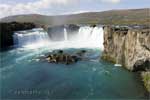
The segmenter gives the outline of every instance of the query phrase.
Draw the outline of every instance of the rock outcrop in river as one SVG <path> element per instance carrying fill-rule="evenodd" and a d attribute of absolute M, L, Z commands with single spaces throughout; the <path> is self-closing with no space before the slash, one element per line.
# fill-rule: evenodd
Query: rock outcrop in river
<path fill-rule="evenodd" d="M 71 64 L 76 63 L 78 61 L 85 60 L 89 60 L 89 58 L 85 57 L 85 54 L 88 52 L 86 50 L 82 50 L 77 52 L 73 54 L 66 53 L 65 54 L 63 50 L 58 50 L 60 51 L 54 51 L 49 54 L 46 56 L 46 60 L 50 63 L 53 63 L 58 64 L 59 63 L 68 65 Z"/>
<path fill-rule="evenodd" d="M 123 27 L 123 28 L 120 27 L 118 28 L 110 26 L 106 26 L 105 28 L 104 26 L 104 51 L 102 57 L 102 59 L 115 63 L 120 64 L 129 70 L 136 72 L 136 71 L 140 71 L 149 72 L 150 70 L 150 30 L 149 28 L 145 29 L 143 28 L 135 29 L 127 27 Z M 149 77 L 146 84 L 150 85 L 150 75 L 149 73 Z M 148 87 L 150 86 L 145 86 Z"/>

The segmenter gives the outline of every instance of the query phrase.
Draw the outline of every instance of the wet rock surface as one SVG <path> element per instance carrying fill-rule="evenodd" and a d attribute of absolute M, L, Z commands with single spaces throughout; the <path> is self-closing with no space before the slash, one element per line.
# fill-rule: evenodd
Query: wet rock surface
<path fill-rule="evenodd" d="M 129 70 L 135 72 L 149 73 L 150 67 L 150 29 L 136 29 L 128 28 L 130 29 L 124 28 L 115 28 L 110 26 L 106 26 L 105 28 L 104 26 L 104 51 L 102 57 L 102 59 L 115 63 L 123 65 L 123 67 L 124 67 Z M 150 78 L 150 75 L 148 74 L 143 74 L 142 77 L 143 80 L 148 79 Z M 145 86 L 149 92 L 149 89 L 149 81 L 144 81 L 144 84 L 148 84 L 148 85 L 145 85 Z"/>
<path fill-rule="evenodd" d="M 143 61 L 145 60 L 138 60 L 133 67 L 133 71 L 135 72 L 140 71 L 146 71 L 150 70 L 150 61 L 148 60 Z"/>
<path fill-rule="evenodd" d="M 124 29 L 113 28 L 109 26 L 108 26 L 104 28 L 104 50 L 102 58 L 106 60 L 110 61 L 114 63 L 118 63 L 123 65 L 123 66 L 129 70 L 134 70 L 140 67 L 141 66 L 137 66 L 138 62 L 143 62 L 147 61 L 147 64 L 150 60 L 150 49 L 149 51 L 150 45 L 150 33 L 149 35 L 150 29 L 139 29 L 141 30 L 135 29 L 129 29 L 127 30 L 126 28 Z M 148 63 L 147 65 L 149 65 Z"/>
<path fill-rule="evenodd" d="M 76 36 L 78 32 L 80 27 L 76 25 L 72 24 L 67 24 L 69 25 L 62 25 L 51 27 L 48 28 L 48 34 L 50 38 L 54 41 L 63 41 L 65 39 L 64 34 L 64 28 L 67 32 L 68 34 L 69 32 L 68 37 L 71 41 L 74 37 L 72 35 Z"/>
<path fill-rule="evenodd" d="M 38 27 L 33 23 L 22 23 L 14 22 L 10 22 L 8 23 L 0 23 L 0 35 L 1 39 L 0 46 L 1 50 L 2 48 L 6 48 L 13 45 L 13 37 L 12 36 L 15 30 L 16 31 L 26 30 Z"/>
<path fill-rule="evenodd" d="M 49 61 L 47 62 L 52 63 L 59 64 L 59 63 L 68 65 L 71 64 L 75 63 L 82 60 L 86 60 L 88 58 L 84 57 L 84 55 L 86 52 L 86 50 L 81 50 L 73 54 L 66 53 L 65 54 L 63 50 L 57 50 L 59 51 L 54 51 L 50 53 L 46 56 L 46 61 Z"/>

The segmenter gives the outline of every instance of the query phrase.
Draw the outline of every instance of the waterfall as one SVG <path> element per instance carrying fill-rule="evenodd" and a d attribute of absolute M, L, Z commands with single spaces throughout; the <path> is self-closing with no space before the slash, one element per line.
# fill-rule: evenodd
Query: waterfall
<path fill-rule="evenodd" d="M 64 30 L 64 40 L 67 41 L 68 39 L 67 35 L 67 31 L 65 27 Z"/>
<path fill-rule="evenodd" d="M 78 34 L 78 39 L 81 41 L 85 41 L 89 39 L 91 34 L 93 33 L 91 33 L 92 31 L 94 29 L 88 26 L 83 26 L 81 27 L 80 28 Z"/>
<path fill-rule="evenodd" d="M 46 45 L 49 41 L 49 37 L 47 33 L 48 32 L 46 32 L 41 28 L 37 28 L 35 29 L 23 31 L 16 31 L 13 36 L 14 40 L 14 44 L 19 47 L 23 47 L 34 46 L 39 46 Z"/>
<path fill-rule="evenodd" d="M 47 46 L 51 48 L 83 48 L 87 47 L 90 48 L 97 47 L 103 49 L 103 28 L 100 26 L 93 27 L 87 26 L 80 26 L 80 28 L 74 33 L 68 33 L 71 31 L 67 31 L 67 27 L 64 27 L 62 31 L 59 34 L 59 30 L 54 31 L 53 33 L 49 33 L 45 32 L 42 28 L 34 29 L 30 30 L 20 31 L 15 32 L 13 36 L 14 40 L 14 42 L 17 46 L 22 47 L 30 47 L 34 48 L 43 46 Z M 65 39 L 62 39 L 63 38 Z"/>
<path fill-rule="evenodd" d="M 103 28 L 101 27 L 95 27 L 92 32 L 91 41 L 94 41 L 96 46 L 97 44 L 102 50 L 103 48 Z"/>
<path fill-rule="evenodd" d="M 80 27 L 77 40 L 78 41 L 85 43 L 83 45 L 85 44 L 86 45 L 90 47 L 101 47 L 99 48 L 103 49 L 103 28 L 101 26 L 93 27 L 87 26 L 84 26 Z"/>

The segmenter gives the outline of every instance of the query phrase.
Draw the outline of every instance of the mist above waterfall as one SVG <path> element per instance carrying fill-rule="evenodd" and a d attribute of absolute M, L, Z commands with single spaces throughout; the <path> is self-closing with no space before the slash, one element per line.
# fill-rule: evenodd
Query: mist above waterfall
<path fill-rule="evenodd" d="M 44 47 L 48 47 L 51 49 L 55 49 L 72 48 L 99 48 L 103 49 L 103 30 L 102 26 L 90 27 L 92 26 L 85 25 L 81 25 L 83 26 L 79 26 L 79 28 L 71 29 L 70 27 L 66 26 L 57 27 L 53 28 L 53 27 L 48 30 L 48 32 L 46 32 L 42 29 L 35 29 L 23 31 L 15 32 L 13 36 L 14 38 L 14 43 L 19 47 L 23 47 L 35 49 L 36 48 Z"/>
<path fill-rule="evenodd" d="M 36 48 L 41 47 L 47 44 L 49 44 L 49 41 L 50 39 L 46 31 L 45 31 L 41 28 L 34 28 L 36 29 L 22 31 L 18 31 L 14 33 L 13 38 L 15 46 L 20 47 L 29 47 L 34 48 L 34 47 Z"/>

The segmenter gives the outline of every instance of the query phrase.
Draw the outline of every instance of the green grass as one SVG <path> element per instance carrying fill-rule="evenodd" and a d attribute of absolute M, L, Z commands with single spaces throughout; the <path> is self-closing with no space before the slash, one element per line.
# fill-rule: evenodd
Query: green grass
<path fill-rule="evenodd" d="M 112 56 L 106 55 L 108 54 L 103 54 L 101 58 L 104 60 L 108 61 L 115 64 L 116 63 L 116 59 L 111 57 Z"/>
<path fill-rule="evenodd" d="M 97 23 L 109 25 L 131 25 L 135 24 L 144 25 L 149 25 L 150 19 L 149 12 L 149 8 L 144 8 L 146 9 L 134 9 L 116 10 L 112 10 L 100 12 L 90 12 L 77 14 L 67 15 L 51 16 L 47 16 L 35 14 L 23 15 L 9 16 L 1 19 L 2 22 L 9 22 L 13 21 L 22 22 L 32 22 L 36 24 L 45 25 L 55 26 L 55 25 L 72 24 L 97 24 Z"/>
<path fill-rule="evenodd" d="M 142 72 L 142 76 L 144 84 L 144 85 L 149 92 L 150 92 L 150 71 L 148 72 Z"/>

